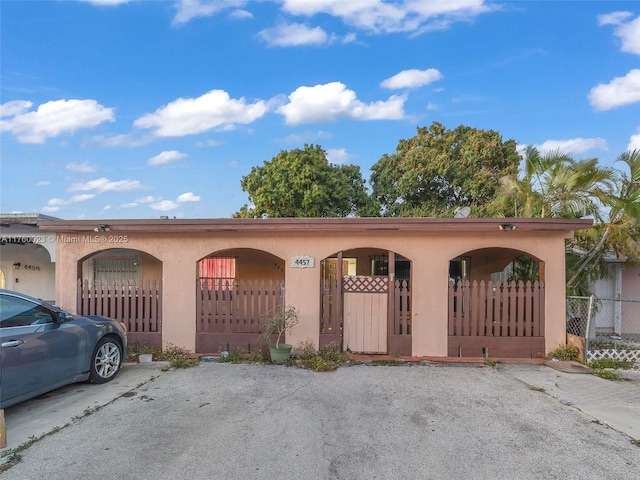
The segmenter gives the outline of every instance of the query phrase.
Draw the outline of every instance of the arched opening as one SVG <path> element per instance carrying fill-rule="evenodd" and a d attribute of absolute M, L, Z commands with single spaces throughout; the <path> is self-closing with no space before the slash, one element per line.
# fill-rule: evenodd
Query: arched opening
<path fill-rule="evenodd" d="M 2 272 L 2 288 L 7 288 L 51 302 L 55 304 L 55 264 L 52 260 L 50 252 L 43 245 L 35 243 L 29 238 L 8 237 L 2 240 L 2 253 L 0 257 L 0 268 Z"/>
<path fill-rule="evenodd" d="M 131 249 L 115 248 L 94 253 L 78 261 L 78 292 L 77 313 L 84 315 L 102 315 L 121 321 L 127 326 L 129 345 L 135 343 L 158 346 L 162 345 L 162 261 L 143 251 Z"/>
<path fill-rule="evenodd" d="M 258 339 L 261 332 L 261 324 L 266 316 L 283 307 L 285 278 L 285 263 L 283 259 L 264 251 L 246 248 L 237 248 L 215 252 L 199 260 L 196 266 L 197 274 L 196 291 L 196 353 L 214 353 L 237 350 L 248 352 L 259 348 Z"/>
<path fill-rule="evenodd" d="M 338 252 L 322 260 L 320 272 L 321 296 L 320 347 L 336 342 L 343 350 L 363 353 L 411 355 L 411 299 L 410 295 L 411 275 L 411 261 L 399 254 L 384 249 L 372 248 L 358 248 Z"/>
<path fill-rule="evenodd" d="M 450 260 L 449 266 L 448 309 L 448 355 L 453 357 L 534 358 L 544 356 L 544 303 L 545 299 L 544 280 L 544 262 L 522 251 L 503 248 L 487 248 L 471 251 Z"/>

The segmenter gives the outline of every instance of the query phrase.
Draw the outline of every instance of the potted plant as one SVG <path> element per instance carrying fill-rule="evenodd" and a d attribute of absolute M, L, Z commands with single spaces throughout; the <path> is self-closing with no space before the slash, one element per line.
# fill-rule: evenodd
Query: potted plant
<path fill-rule="evenodd" d="M 292 328 L 299 323 L 298 312 L 294 306 L 288 306 L 283 309 L 277 311 L 263 321 L 263 326 L 264 330 L 260 337 L 269 345 L 270 354 L 272 363 L 277 364 L 284 364 L 289 357 L 292 349 L 292 345 L 280 342 L 286 332 L 291 332 Z M 271 339 L 272 335 L 276 335 L 276 339 L 275 343 L 271 343 Z"/>

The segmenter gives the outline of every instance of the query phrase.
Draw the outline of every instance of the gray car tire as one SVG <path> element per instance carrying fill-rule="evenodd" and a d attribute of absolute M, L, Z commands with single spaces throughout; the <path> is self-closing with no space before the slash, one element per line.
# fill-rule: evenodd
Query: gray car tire
<path fill-rule="evenodd" d="M 97 343 L 92 355 L 89 381 L 97 384 L 105 383 L 113 379 L 117 374 L 120 368 L 122 360 L 122 348 L 116 339 L 109 337 L 104 337 Z"/>

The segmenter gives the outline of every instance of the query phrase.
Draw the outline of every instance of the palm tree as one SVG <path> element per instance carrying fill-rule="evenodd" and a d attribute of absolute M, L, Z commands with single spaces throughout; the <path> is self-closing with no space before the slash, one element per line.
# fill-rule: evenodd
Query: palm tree
<path fill-rule="evenodd" d="M 597 239 L 584 255 L 577 262 L 572 276 L 567 282 L 567 287 L 571 288 L 576 285 L 584 271 L 607 251 L 613 252 L 618 256 L 624 256 L 636 261 L 640 255 L 640 248 L 638 242 L 640 237 L 640 176 L 640 150 L 626 151 L 619 156 L 617 160 L 626 164 L 629 170 L 628 174 L 624 171 L 617 171 L 610 182 L 604 184 L 610 188 L 593 190 L 604 208 L 609 210 L 604 220 L 593 228 L 598 233 Z"/>
<path fill-rule="evenodd" d="M 609 170 L 598 167 L 596 159 L 576 161 L 569 155 L 558 151 L 554 151 L 541 155 L 535 147 L 529 146 L 525 152 L 523 175 L 505 177 L 501 179 L 503 201 L 514 204 L 514 217 L 553 217 L 572 218 L 599 213 L 593 193 L 602 183 L 606 183 L 611 175 Z"/>

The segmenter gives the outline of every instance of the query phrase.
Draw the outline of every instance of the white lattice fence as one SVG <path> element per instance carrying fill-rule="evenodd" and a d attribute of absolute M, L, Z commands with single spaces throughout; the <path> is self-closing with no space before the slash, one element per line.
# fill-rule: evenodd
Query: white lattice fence
<path fill-rule="evenodd" d="M 610 359 L 640 363 L 640 349 L 634 350 L 601 349 L 596 350 L 589 350 L 587 353 L 587 362 L 604 359 Z"/>

